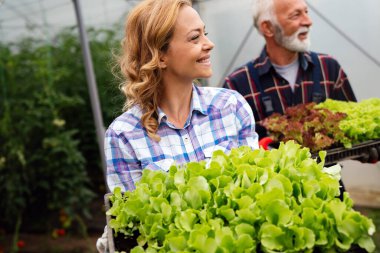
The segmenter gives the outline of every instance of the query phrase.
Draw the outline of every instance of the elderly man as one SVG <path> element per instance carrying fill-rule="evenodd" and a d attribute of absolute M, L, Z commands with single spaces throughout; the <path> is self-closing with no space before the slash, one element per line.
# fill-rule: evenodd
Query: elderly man
<path fill-rule="evenodd" d="M 330 56 L 309 51 L 310 41 L 309 34 L 312 21 L 308 13 L 308 7 L 304 0 L 253 0 L 253 18 L 255 26 L 267 42 L 260 56 L 237 69 L 225 78 L 224 87 L 236 90 L 244 96 L 253 110 L 257 123 L 274 112 L 283 113 L 287 107 L 314 101 L 318 103 L 328 98 L 346 101 L 356 101 L 355 96 L 345 73 L 337 61 Z M 266 130 L 258 124 L 256 130 L 261 138 L 266 136 Z"/>

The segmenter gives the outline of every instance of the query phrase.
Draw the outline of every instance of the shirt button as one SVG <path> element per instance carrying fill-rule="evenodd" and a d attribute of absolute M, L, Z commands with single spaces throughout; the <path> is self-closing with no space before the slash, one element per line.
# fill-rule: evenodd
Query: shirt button
<path fill-rule="evenodd" d="M 191 141 L 190 140 L 189 137 L 184 137 L 184 143 L 187 144 Z"/>

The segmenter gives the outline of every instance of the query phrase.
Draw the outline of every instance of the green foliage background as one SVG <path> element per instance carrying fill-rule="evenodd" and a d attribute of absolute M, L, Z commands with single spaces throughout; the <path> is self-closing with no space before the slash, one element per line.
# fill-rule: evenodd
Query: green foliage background
<path fill-rule="evenodd" d="M 90 216 L 89 204 L 95 196 L 102 196 L 106 192 L 95 130 L 78 33 L 75 28 L 67 28 L 48 41 L 27 38 L 12 44 L 0 44 L 0 207 L 0 227 L 16 234 L 25 228 L 40 231 L 49 231 L 53 219 L 63 212 L 72 220 Z M 118 84 L 111 72 L 112 60 L 112 51 L 119 45 L 118 28 L 107 30 L 90 29 L 88 33 L 105 127 L 121 112 L 123 98 L 118 89 Z"/>

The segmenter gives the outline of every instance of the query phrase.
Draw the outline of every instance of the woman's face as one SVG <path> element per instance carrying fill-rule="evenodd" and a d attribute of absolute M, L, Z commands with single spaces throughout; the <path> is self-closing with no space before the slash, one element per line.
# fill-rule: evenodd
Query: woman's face
<path fill-rule="evenodd" d="M 215 45 L 206 37 L 205 26 L 197 12 L 191 6 L 184 5 L 180 9 L 176 23 L 174 32 L 169 45 L 168 50 L 164 53 L 160 59 L 165 67 L 163 74 L 164 80 L 174 80 L 187 82 L 191 82 L 197 78 L 206 78 L 210 77 L 212 73 L 210 57 L 210 52 Z"/>

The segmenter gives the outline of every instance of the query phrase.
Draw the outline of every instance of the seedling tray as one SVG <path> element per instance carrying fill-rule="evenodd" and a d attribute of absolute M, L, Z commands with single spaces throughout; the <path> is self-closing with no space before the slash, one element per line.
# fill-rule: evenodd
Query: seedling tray
<path fill-rule="evenodd" d="M 327 154 L 325 160 L 325 165 L 328 166 L 344 160 L 359 160 L 363 162 L 372 162 L 368 159 L 378 156 L 376 160 L 378 160 L 380 152 L 380 139 L 372 140 L 353 145 L 352 148 L 347 149 L 343 147 L 339 147 L 326 150 Z M 314 153 L 312 157 L 318 157 L 318 153 Z"/>
<path fill-rule="evenodd" d="M 111 253 L 115 253 L 115 251 L 121 251 L 130 252 L 130 250 L 136 246 L 137 246 L 137 242 L 136 241 L 137 235 L 130 237 L 125 238 L 122 234 L 118 234 L 115 238 L 114 230 L 110 228 L 109 223 L 111 219 L 110 215 L 106 215 L 108 238 L 108 248 L 109 248 L 108 252 Z M 354 246 L 346 253 L 365 253 L 366 251 L 356 245 L 352 245 Z M 111 204 L 109 198 L 112 194 L 113 193 L 108 193 L 104 196 L 106 212 L 111 206 Z M 319 253 L 319 251 L 315 251 L 315 253 Z M 263 252 L 259 252 L 257 253 L 261 253 Z"/>
<path fill-rule="evenodd" d="M 113 253 L 116 251 L 124 251 L 128 252 L 134 247 L 137 245 L 136 241 L 137 235 L 134 237 L 129 237 L 125 238 L 124 235 L 120 234 L 119 233 L 116 237 L 113 230 L 109 225 L 111 218 L 109 215 L 106 215 L 107 229 L 108 243 L 109 253 Z M 106 193 L 104 197 L 106 211 L 110 210 L 111 204 L 109 197 L 113 194 L 111 193 Z"/>

